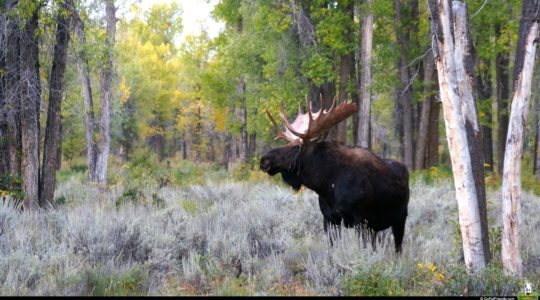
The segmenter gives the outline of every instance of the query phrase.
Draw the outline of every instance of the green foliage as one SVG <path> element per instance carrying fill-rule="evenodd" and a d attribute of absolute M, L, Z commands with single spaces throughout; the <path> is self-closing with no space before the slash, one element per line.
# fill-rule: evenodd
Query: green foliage
<path fill-rule="evenodd" d="M 125 168 L 127 172 L 126 177 L 130 181 L 130 185 L 136 186 L 147 183 L 155 184 L 158 179 L 162 175 L 164 171 L 162 167 L 157 163 L 157 159 L 155 154 L 144 148 L 136 149 L 132 155 L 131 160 L 125 164 Z"/>
<path fill-rule="evenodd" d="M 504 296 L 515 295 L 523 285 L 520 279 L 516 277 L 505 275 L 501 266 L 496 264 L 490 264 L 483 270 L 475 274 L 468 274 L 463 264 L 454 264 L 447 266 L 442 266 L 429 262 L 420 262 L 404 261 L 399 266 L 391 267 L 386 264 L 378 263 L 370 268 L 363 268 L 355 271 L 355 273 L 344 280 L 343 285 L 344 294 L 350 296 L 380 296 L 413 295 L 421 296 L 432 295 L 452 295 L 475 296 L 498 295 Z"/>
<path fill-rule="evenodd" d="M 185 199 L 181 201 L 181 206 L 184 211 L 190 215 L 193 216 L 197 215 L 200 209 L 200 208 L 195 200 L 187 199 Z"/>
<path fill-rule="evenodd" d="M 166 203 L 164 199 L 160 197 L 159 196 L 157 193 L 152 193 L 152 204 L 158 208 L 159 209 L 166 207 Z"/>
<path fill-rule="evenodd" d="M 505 296 L 514 295 L 520 290 L 523 285 L 517 277 L 506 275 L 500 265 L 490 264 L 483 270 L 476 274 L 468 274 L 463 264 L 456 264 L 449 268 L 449 281 L 444 285 L 437 287 L 436 292 L 439 295 L 469 295 L 473 296 L 490 295 L 496 295 Z"/>
<path fill-rule="evenodd" d="M 137 188 L 133 187 L 129 187 L 116 199 L 115 204 L 117 208 L 122 205 L 124 205 L 130 202 L 134 204 L 138 204 L 142 203 L 145 199 L 145 197 L 144 193 Z"/>
<path fill-rule="evenodd" d="M 19 176 L 12 176 L 8 174 L 0 174 L 0 199 L 4 200 L 8 197 L 19 200 L 21 200 L 25 197 L 25 193 L 22 190 L 22 178 Z"/>
<path fill-rule="evenodd" d="M 355 275 L 345 281 L 343 289 L 345 295 L 350 296 L 394 296 L 407 294 L 401 282 L 395 278 L 393 274 L 389 274 L 382 265 L 378 264 L 369 269 L 362 270 L 354 274 Z"/>
<path fill-rule="evenodd" d="M 410 178 L 411 182 L 421 181 L 429 185 L 431 185 L 440 182 L 446 181 L 453 178 L 453 174 L 450 166 L 439 164 L 441 165 L 434 166 L 428 169 L 422 170 L 416 170 L 410 173 Z"/>
<path fill-rule="evenodd" d="M 65 205 L 67 202 L 67 198 L 63 195 L 60 196 L 55 198 L 54 201 L 55 205 L 60 206 Z"/>
<path fill-rule="evenodd" d="M 118 274 L 107 272 L 101 267 L 95 267 L 97 268 L 87 269 L 82 276 L 82 281 L 86 288 L 85 295 L 90 296 L 142 296 L 146 295 L 146 287 L 149 283 L 147 282 L 148 278 L 148 274 L 140 267 L 134 267 Z"/>
<path fill-rule="evenodd" d="M 201 182 L 203 174 L 203 169 L 197 166 L 194 162 L 187 160 L 181 160 L 172 168 L 173 170 L 172 182 L 177 185 L 181 186 L 185 186 L 196 183 Z"/>

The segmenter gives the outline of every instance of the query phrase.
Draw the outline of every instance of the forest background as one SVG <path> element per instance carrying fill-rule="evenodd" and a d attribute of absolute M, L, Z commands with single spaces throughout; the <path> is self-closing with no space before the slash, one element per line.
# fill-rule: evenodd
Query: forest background
<path fill-rule="evenodd" d="M 279 146 L 266 113 L 267 109 L 275 115 L 281 107 L 292 120 L 300 105 L 305 111 L 307 98 L 316 110 L 330 107 L 334 99 L 339 103 L 352 100 L 360 106 L 359 113 L 332 130 L 327 138 L 350 145 L 369 148 L 382 157 L 397 159 L 405 163 L 412 175 L 412 182 L 451 182 L 452 172 L 434 56 L 429 1 L 407 0 L 282 1 L 221 0 L 214 8 L 212 16 L 225 25 L 223 31 L 213 38 L 204 31 L 181 39 L 183 8 L 174 1 L 157 4 L 143 10 L 136 1 L 4 0 L 2 4 L 0 44 L 0 191 L 2 198 L 20 199 L 27 210 L 42 207 L 76 207 L 82 200 L 66 197 L 64 186 L 79 182 L 81 190 L 90 189 L 104 202 L 111 201 L 117 208 L 128 202 L 160 205 L 171 200 L 164 199 L 161 190 L 168 187 L 189 188 L 223 179 L 253 183 L 271 179 L 257 170 L 260 156 L 273 147 Z M 516 66 L 522 3 L 516 0 L 491 0 L 487 1 L 467 1 L 469 36 L 473 46 L 469 63 L 474 73 L 474 98 L 481 134 L 483 178 L 489 192 L 500 189 L 514 80 L 512 73 Z M 527 191 L 540 195 L 540 108 L 538 68 L 535 68 L 527 125 L 524 132 L 521 181 Z M 493 258 L 500 250 L 500 226 L 496 221 L 490 229 Z M 538 274 L 538 262 L 533 250 L 526 255 L 525 274 Z M 190 199 L 182 199 L 181 209 L 189 214 L 201 211 L 202 204 Z M 431 270 L 437 288 L 423 288 L 423 294 L 454 292 L 458 289 L 438 289 L 437 271 Z M 414 291 L 414 282 L 390 287 L 388 291 Z M 320 284 L 313 291 L 326 294 L 329 285 Z M 294 293 L 295 276 L 283 289 Z M 357 283 L 352 278 L 346 290 L 354 294 Z M 517 283 L 506 290 L 504 285 L 498 292 L 507 293 L 516 292 Z M 210 284 L 196 276 L 189 285 Z M 196 261 L 203 275 L 208 262 Z M 213 286 L 201 290 L 215 293 L 220 289 Z M 148 281 L 148 270 L 139 271 L 143 279 Z M 103 266 L 93 267 L 101 276 Z M 197 257 L 186 255 L 183 261 Z M 500 265 L 488 267 L 499 271 Z M 506 281 L 500 276 L 496 284 Z"/>

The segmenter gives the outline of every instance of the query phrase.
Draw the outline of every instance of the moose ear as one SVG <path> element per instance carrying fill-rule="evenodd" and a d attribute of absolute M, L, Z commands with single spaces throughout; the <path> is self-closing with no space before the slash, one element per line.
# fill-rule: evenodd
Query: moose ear
<path fill-rule="evenodd" d="M 302 184 L 299 177 L 296 175 L 287 171 L 286 171 L 281 172 L 281 173 L 283 180 L 295 190 L 298 191 L 301 187 Z"/>

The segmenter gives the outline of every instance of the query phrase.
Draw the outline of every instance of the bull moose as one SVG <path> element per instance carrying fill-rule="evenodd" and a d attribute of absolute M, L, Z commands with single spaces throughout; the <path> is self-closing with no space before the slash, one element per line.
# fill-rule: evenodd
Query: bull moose
<path fill-rule="evenodd" d="M 303 185 L 319 194 L 319 206 L 324 218 L 324 230 L 327 234 L 330 226 L 335 226 L 338 230 L 342 223 L 345 227 L 364 228 L 370 231 L 373 243 L 377 233 L 391 226 L 394 239 L 396 252 L 400 252 L 404 234 L 409 197 L 408 172 L 404 164 L 394 160 L 382 159 L 367 149 L 350 147 L 338 142 L 323 141 L 330 128 L 355 113 L 358 109 L 354 103 L 343 103 L 335 108 L 335 100 L 331 108 L 327 110 L 320 109 L 317 113 L 312 112 L 312 107 L 308 104 L 308 112 L 303 114 L 300 108 L 297 116 L 291 125 L 281 108 L 280 114 L 285 126 L 285 131 L 281 131 L 270 113 L 266 112 L 272 123 L 278 139 L 287 140 L 289 144 L 268 151 L 260 160 L 260 168 L 272 176 L 280 172 L 283 180 L 296 191 Z"/>

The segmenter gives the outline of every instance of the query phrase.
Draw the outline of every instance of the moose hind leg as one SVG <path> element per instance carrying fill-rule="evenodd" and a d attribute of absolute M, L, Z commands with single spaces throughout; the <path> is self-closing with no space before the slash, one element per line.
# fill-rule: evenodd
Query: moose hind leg
<path fill-rule="evenodd" d="M 396 224 L 392 225 L 392 231 L 394 238 L 396 252 L 399 253 L 402 251 L 402 244 L 404 235 L 406 219 L 407 215 L 405 214 Z"/>

